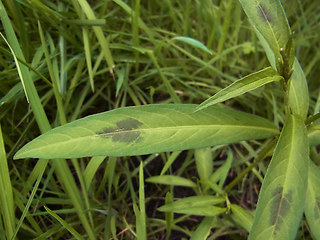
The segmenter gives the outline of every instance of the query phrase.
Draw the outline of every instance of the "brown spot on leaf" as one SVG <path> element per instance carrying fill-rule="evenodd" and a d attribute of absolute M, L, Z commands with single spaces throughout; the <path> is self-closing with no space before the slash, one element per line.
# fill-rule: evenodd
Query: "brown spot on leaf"
<path fill-rule="evenodd" d="M 128 142 L 126 143 L 132 142 L 138 139 L 141 133 L 137 128 L 143 124 L 139 121 L 135 119 L 131 118 L 128 118 L 117 122 L 115 127 L 112 127 L 106 128 L 101 131 L 97 132 L 98 135 L 104 138 L 112 137 L 112 141 L 119 142 Z"/>
<path fill-rule="evenodd" d="M 261 15 L 262 20 L 269 23 L 273 23 L 273 19 L 270 12 L 268 12 L 268 10 L 261 4 L 260 3 L 257 7 L 259 12 L 260 17 Z"/>
<path fill-rule="evenodd" d="M 283 218 L 287 215 L 290 209 L 290 202 L 292 202 L 292 192 L 290 191 L 284 195 L 283 194 L 283 187 L 277 187 L 273 193 L 274 198 L 273 199 L 271 203 L 271 216 L 270 221 L 271 225 L 275 225 L 275 235 L 280 228 L 280 227 L 283 222 Z"/>
<path fill-rule="evenodd" d="M 316 202 L 314 206 L 314 218 L 317 219 L 320 217 L 320 213 L 319 208 L 320 210 L 320 198 L 317 197 L 316 200 Z"/>

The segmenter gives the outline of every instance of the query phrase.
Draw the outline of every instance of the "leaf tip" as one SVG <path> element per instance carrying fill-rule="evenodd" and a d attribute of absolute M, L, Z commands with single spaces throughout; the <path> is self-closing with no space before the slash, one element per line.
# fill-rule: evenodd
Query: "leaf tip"
<path fill-rule="evenodd" d="M 193 113 L 195 113 L 199 111 L 204 109 L 205 108 L 207 107 L 203 106 L 203 104 L 198 105 L 194 110 Z"/>
<path fill-rule="evenodd" d="M 17 160 L 25 158 L 30 158 L 28 157 L 35 158 L 37 157 L 33 156 L 32 157 L 32 152 L 33 146 L 30 148 L 29 146 L 31 142 L 25 145 L 14 154 L 13 159 L 13 160 Z"/>
<path fill-rule="evenodd" d="M 22 151 L 20 150 L 22 149 L 18 150 L 15 154 L 14 153 L 13 160 L 18 160 L 24 158 L 24 156 L 22 155 L 24 155 Z"/>

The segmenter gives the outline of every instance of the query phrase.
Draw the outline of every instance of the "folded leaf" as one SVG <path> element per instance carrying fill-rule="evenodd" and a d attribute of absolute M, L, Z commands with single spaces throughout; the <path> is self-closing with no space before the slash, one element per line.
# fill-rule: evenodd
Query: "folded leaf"
<path fill-rule="evenodd" d="M 255 73 L 249 75 L 241 79 L 236 81 L 230 85 L 218 92 L 213 96 L 208 99 L 199 105 L 198 110 L 203 109 L 207 107 L 227 100 L 243 94 L 253 90 L 271 82 L 279 81 L 283 78 L 271 67 L 268 67 L 264 69 Z"/>
<path fill-rule="evenodd" d="M 120 156 L 139 155 L 167 151 L 173 151 L 206 147 L 214 145 L 231 143 L 245 140 L 260 139 L 267 138 L 278 134 L 278 130 L 272 122 L 257 116 L 229 109 L 215 108 L 208 108 L 202 111 L 194 112 L 197 105 L 187 104 L 165 104 L 161 105 L 148 105 L 122 108 L 90 116 L 56 128 L 40 136 L 29 143 L 17 152 L 14 158 L 70 158 L 90 156 Z"/>
<path fill-rule="evenodd" d="M 289 105 L 291 109 L 292 113 L 299 115 L 303 118 L 305 119 L 307 115 L 309 106 L 309 97 L 307 81 L 304 73 L 299 62 L 296 58 L 293 65 L 293 71 L 290 84 L 289 93 Z"/>
<path fill-rule="evenodd" d="M 304 124 L 304 120 L 299 116 L 293 115 L 289 115 L 286 121 L 278 142 L 272 159 L 267 171 L 260 193 L 256 212 L 252 228 L 248 239 L 256 240 L 289 239 L 295 239 L 298 228 L 302 217 L 308 179 L 309 149 L 306 129 Z"/>

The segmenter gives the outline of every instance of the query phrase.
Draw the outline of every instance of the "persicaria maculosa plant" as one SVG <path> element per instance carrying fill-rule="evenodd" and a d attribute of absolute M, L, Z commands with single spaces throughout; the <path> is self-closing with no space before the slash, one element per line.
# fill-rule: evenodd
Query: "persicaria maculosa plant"
<path fill-rule="evenodd" d="M 295 239 L 302 217 L 304 212 L 314 239 L 320 239 L 320 197 L 319 184 L 320 168 L 309 159 L 309 148 L 320 143 L 319 138 L 319 113 L 308 118 L 309 99 L 307 83 L 303 70 L 295 57 L 294 38 L 289 26 L 286 16 L 279 0 L 239 0 L 251 23 L 266 53 L 271 66 L 258 71 L 236 81 L 199 105 L 187 104 L 160 104 L 121 108 L 83 118 L 48 131 L 26 145 L 16 153 L 15 159 L 24 158 L 78 158 L 88 156 L 129 156 L 181 150 L 194 149 L 198 173 L 202 181 L 211 181 L 213 173 L 209 162 L 204 168 L 202 159 L 209 153 L 207 147 L 249 140 L 269 139 L 251 165 L 240 175 L 215 196 L 199 196 L 189 197 L 160 207 L 159 211 L 201 215 L 206 216 L 200 227 L 211 228 L 210 219 L 219 215 L 232 213 L 249 233 L 249 239 Z M 256 89 L 269 83 L 280 84 L 283 91 L 283 108 L 286 116 L 282 128 L 275 126 L 273 122 L 259 116 L 234 110 L 224 106 L 219 107 L 214 105 Z M 263 181 L 254 218 L 241 207 L 229 203 L 228 194 L 237 183 L 262 160 L 269 156 L 272 151 L 272 158 Z M 163 183 L 167 180 L 176 178 L 163 175 L 149 178 L 148 182 Z M 183 37 L 175 40 L 182 40 L 199 47 L 202 45 Z M 193 187 L 193 182 L 184 179 L 184 184 Z"/>

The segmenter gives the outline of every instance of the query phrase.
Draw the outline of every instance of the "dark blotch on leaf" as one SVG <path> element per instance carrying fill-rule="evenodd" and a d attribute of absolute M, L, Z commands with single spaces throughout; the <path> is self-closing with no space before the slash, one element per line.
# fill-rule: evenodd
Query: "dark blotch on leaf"
<path fill-rule="evenodd" d="M 112 127 L 106 128 L 101 131 L 97 132 L 98 135 L 105 138 L 110 137 L 112 137 L 112 141 L 119 142 L 128 142 L 126 143 L 132 142 L 138 139 L 140 135 L 140 131 L 136 129 L 143 124 L 139 121 L 135 119 L 131 118 L 127 118 L 127 119 L 119 121 L 116 123 L 116 127 Z"/>
<path fill-rule="evenodd" d="M 280 226 L 283 222 L 283 219 L 288 213 L 290 209 L 290 202 L 292 202 L 292 194 L 290 190 L 287 194 L 283 195 L 283 189 L 282 187 L 278 187 L 273 193 L 274 198 L 273 199 L 271 203 L 271 207 L 270 212 L 271 210 L 271 216 L 270 221 L 271 225 L 275 225 L 275 233 L 274 231 L 275 235 L 280 228 Z"/>
<path fill-rule="evenodd" d="M 320 217 L 320 210 L 319 212 L 320 206 L 320 198 L 316 198 L 316 202 L 314 206 L 314 218 L 317 219 Z"/>
<path fill-rule="evenodd" d="M 265 7 L 261 4 L 260 3 L 257 7 L 259 12 L 260 17 L 261 15 L 262 20 L 267 22 L 272 23 L 273 21 L 273 19 L 270 12 L 267 11 Z"/>

